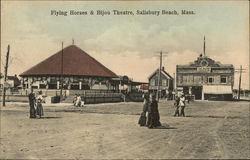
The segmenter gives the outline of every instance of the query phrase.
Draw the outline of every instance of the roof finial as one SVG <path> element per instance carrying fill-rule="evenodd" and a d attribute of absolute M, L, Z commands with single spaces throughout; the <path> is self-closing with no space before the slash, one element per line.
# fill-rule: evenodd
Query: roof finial
<path fill-rule="evenodd" d="M 205 58 L 205 35 L 204 37 L 204 45 L 203 52 Z"/>
<path fill-rule="evenodd" d="M 74 39 L 72 39 L 72 45 L 74 45 Z"/>

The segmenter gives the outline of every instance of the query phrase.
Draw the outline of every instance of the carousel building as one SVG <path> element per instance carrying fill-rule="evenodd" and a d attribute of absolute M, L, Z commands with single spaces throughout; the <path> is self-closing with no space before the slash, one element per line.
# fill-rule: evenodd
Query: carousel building
<path fill-rule="evenodd" d="M 24 89 L 28 89 L 32 88 L 42 90 L 53 90 L 55 91 L 61 89 L 68 91 L 67 94 L 74 93 L 69 91 L 78 90 L 78 91 L 83 90 L 117 90 L 117 84 L 112 84 L 112 78 L 119 78 L 116 74 L 85 52 L 75 45 L 70 45 L 34 66 L 21 74 L 20 75 L 22 78 L 22 84 Z"/>

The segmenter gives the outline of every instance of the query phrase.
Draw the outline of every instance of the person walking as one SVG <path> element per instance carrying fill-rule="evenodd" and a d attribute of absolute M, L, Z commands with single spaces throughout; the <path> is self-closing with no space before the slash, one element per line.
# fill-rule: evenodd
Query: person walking
<path fill-rule="evenodd" d="M 175 107 L 175 111 L 174 116 L 179 116 L 180 114 L 179 115 L 179 110 L 180 106 L 179 105 L 180 101 L 180 97 L 176 96 L 174 105 Z"/>
<path fill-rule="evenodd" d="M 36 96 L 37 107 L 36 111 L 38 112 L 36 112 L 39 119 L 40 118 L 44 115 L 43 111 L 43 107 L 42 104 L 43 100 L 42 91 L 39 91 L 37 98 Z"/>
<path fill-rule="evenodd" d="M 138 123 L 140 126 L 145 126 L 146 124 L 146 119 L 147 121 L 146 114 L 147 112 L 150 104 L 149 97 L 149 95 L 145 93 L 146 94 L 142 94 L 144 95 L 142 96 L 144 101 L 143 104 L 143 110 L 140 116 Z"/>
<path fill-rule="evenodd" d="M 180 116 L 186 117 L 185 116 L 185 111 L 184 113 L 185 105 L 185 97 L 182 93 L 179 104 L 181 108 Z"/>
<path fill-rule="evenodd" d="M 159 126 L 161 126 L 160 119 L 160 117 L 158 109 L 158 100 L 157 102 L 156 97 L 155 95 L 151 95 L 150 98 L 150 106 L 148 112 L 148 118 L 147 127 L 150 128 L 155 128 Z"/>
<path fill-rule="evenodd" d="M 30 111 L 30 118 L 36 118 L 35 102 L 36 97 L 35 99 L 35 95 L 32 88 L 31 91 L 29 95 L 28 94 L 29 99 Z"/>

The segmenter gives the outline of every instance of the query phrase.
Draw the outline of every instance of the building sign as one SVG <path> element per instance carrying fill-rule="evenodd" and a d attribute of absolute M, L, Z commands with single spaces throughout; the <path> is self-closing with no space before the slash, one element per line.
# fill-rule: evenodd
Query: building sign
<path fill-rule="evenodd" d="M 211 72 L 216 73 L 233 73 L 233 71 L 229 70 L 224 70 L 226 69 L 222 70 L 214 70 Z"/>
<path fill-rule="evenodd" d="M 210 73 L 211 71 L 211 67 L 197 67 L 197 72 L 204 73 Z"/>

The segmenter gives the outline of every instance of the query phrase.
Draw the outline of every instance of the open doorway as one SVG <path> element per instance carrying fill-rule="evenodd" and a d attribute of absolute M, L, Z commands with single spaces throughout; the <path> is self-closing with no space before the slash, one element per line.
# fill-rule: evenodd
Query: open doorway
<path fill-rule="evenodd" d="M 202 86 L 193 86 L 192 89 L 192 94 L 195 95 L 195 99 L 197 100 L 201 100 L 202 98 Z"/>

